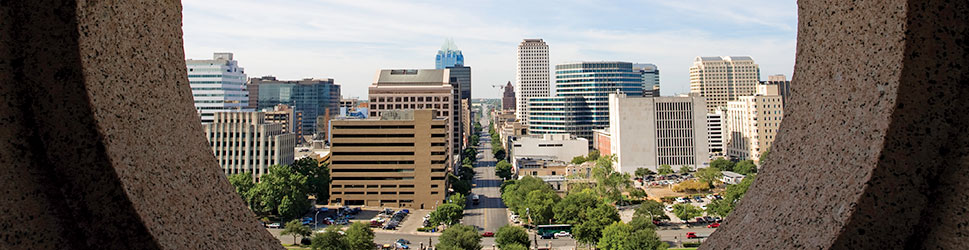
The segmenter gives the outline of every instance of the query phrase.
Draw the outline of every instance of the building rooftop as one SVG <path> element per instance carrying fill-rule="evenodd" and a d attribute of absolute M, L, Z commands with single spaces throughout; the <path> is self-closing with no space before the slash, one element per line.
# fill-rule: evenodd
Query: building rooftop
<path fill-rule="evenodd" d="M 433 84 L 449 83 L 450 81 L 449 71 L 444 69 L 382 69 L 377 72 L 374 85 L 389 84 L 399 84 L 403 83 L 407 84 L 422 83 L 435 83 Z"/>

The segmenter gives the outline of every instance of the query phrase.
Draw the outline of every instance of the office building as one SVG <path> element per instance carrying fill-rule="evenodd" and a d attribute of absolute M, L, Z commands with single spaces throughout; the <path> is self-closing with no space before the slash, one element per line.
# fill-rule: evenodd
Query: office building
<path fill-rule="evenodd" d="M 454 39 L 447 38 L 441 48 L 437 53 L 435 60 L 435 69 L 444 69 L 450 67 L 456 66 L 460 66 L 464 65 L 464 58 L 461 50 L 459 50 L 453 40 Z"/>
<path fill-rule="evenodd" d="M 283 133 L 292 133 L 298 135 L 302 135 L 302 116 L 300 112 L 297 112 L 292 108 L 284 104 L 280 104 L 270 109 L 261 110 L 265 115 L 265 121 L 268 123 L 274 123 L 283 124 Z"/>
<path fill-rule="evenodd" d="M 677 169 L 681 166 L 689 166 L 697 169 L 705 166 L 709 159 L 706 104 L 703 97 L 647 97 L 629 96 L 622 94 L 612 94 L 609 98 L 610 125 L 609 129 L 611 152 L 616 155 L 615 171 L 632 174 L 638 168 L 646 168 L 656 171 L 658 167 L 665 164 Z"/>
<path fill-rule="evenodd" d="M 381 116 L 364 119 L 347 119 L 339 118 L 331 120 L 331 144 L 330 153 L 331 185 L 330 194 L 331 204 L 360 205 L 379 207 L 401 207 L 421 209 L 435 209 L 436 205 L 443 204 L 447 189 L 446 177 L 449 166 L 447 132 L 448 120 L 444 117 L 436 117 L 433 110 L 423 109 L 421 110 L 380 110 Z"/>
<path fill-rule="evenodd" d="M 450 66 L 446 68 L 450 71 L 450 80 L 453 88 L 459 91 L 459 99 L 465 99 L 470 100 L 471 96 L 471 86 L 472 82 L 471 77 L 471 67 L 460 65 L 455 66 Z"/>
<path fill-rule="evenodd" d="M 233 53 L 214 53 L 212 59 L 199 60 L 191 59 L 186 60 L 187 71 L 196 109 L 200 116 L 202 123 L 211 123 L 214 119 L 214 113 L 219 112 L 248 111 L 254 111 L 249 105 L 245 82 L 246 76 L 244 70 L 233 57 Z"/>
<path fill-rule="evenodd" d="M 516 101 L 515 96 L 515 92 L 514 87 L 510 81 L 503 87 L 502 104 L 501 109 L 506 110 L 515 110 Z"/>
<path fill-rule="evenodd" d="M 260 176 L 267 173 L 269 166 L 291 164 L 294 160 L 294 150 L 296 143 L 296 135 L 284 131 L 284 124 L 278 123 L 270 123 L 265 120 L 266 115 L 262 112 L 219 112 L 213 114 L 213 121 L 208 124 L 203 124 L 203 129 L 212 149 L 214 156 L 227 175 L 245 173 L 251 173 L 255 181 L 259 181 Z"/>
<path fill-rule="evenodd" d="M 593 130 L 606 128 L 609 124 L 609 104 L 608 97 L 610 93 L 621 93 L 632 96 L 642 96 L 644 92 L 643 87 L 642 74 L 638 71 L 634 71 L 633 63 L 625 62 L 576 62 L 556 65 L 556 97 L 529 98 L 529 131 L 534 134 L 571 134 L 589 140 L 593 140 Z"/>
<path fill-rule="evenodd" d="M 516 165 L 517 160 L 521 158 L 538 159 L 565 161 L 571 161 L 574 157 L 587 155 L 589 151 L 589 141 L 585 139 L 563 134 L 547 134 L 538 136 L 523 136 L 511 137 L 510 143 L 512 147 L 508 147 L 508 154 L 512 160 L 512 164 Z"/>
<path fill-rule="evenodd" d="M 725 113 L 721 108 L 712 113 L 707 113 L 707 125 L 708 145 L 711 158 L 725 156 L 725 143 L 726 139 Z"/>
<path fill-rule="evenodd" d="M 280 80 L 272 76 L 264 76 L 259 78 L 249 78 L 248 85 L 250 99 L 255 101 L 257 109 L 263 109 L 272 108 L 277 105 L 282 104 L 288 105 L 303 116 L 301 135 L 326 135 L 326 121 L 338 114 L 341 97 L 341 86 L 335 83 L 333 79 L 316 79 L 308 78 L 300 80 Z"/>
<path fill-rule="evenodd" d="M 610 128 L 605 128 L 607 129 L 595 130 L 593 132 L 593 148 L 599 152 L 601 157 L 602 156 L 612 155 L 611 148 L 611 139 Z"/>
<path fill-rule="evenodd" d="M 787 80 L 785 75 L 781 74 L 772 75 L 768 76 L 768 81 L 760 83 L 763 85 L 777 85 L 778 90 L 778 94 L 782 97 L 782 101 L 786 104 L 791 94 L 790 86 L 791 82 Z"/>
<path fill-rule="evenodd" d="M 769 149 L 775 138 L 783 117 L 783 102 L 778 90 L 778 85 L 759 85 L 757 95 L 740 97 L 737 101 L 728 102 L 727 111 L 727 129 L 728 133 L 727 154 L 730 158 L 740 160 L 753 160 L 758 163 L 760 155 Z"/>
<path fill-rule="evenodd" d="M 660 80 L 659 71 L 657 66 L 653 64 L 634 64 L 633 67 L 634 67 L 633 72 L 640 72 L 643 85 L 643 97 L 660 97 Z"/>
<path fill-rule="evenodd" d="M 746 56 L 726 56 L 722 57 L 696 57 L 693 66 L 690 67 L 690 86 L 691 94 L 698 95 L 706 98 L 707 106 L 707 110 L 711 112 L 718 107 L 726 106 L 728 101 L 733 101 L 742 96 L 749 96 L 754 94 L 759 81 L 760 74 L 758 65 L 754 63 L 753 58 Z"/>
<path fill-rule="evenodd" d="M 460 100 L 456 106 L 454 102 L 458 95 L 457 90 L 452 87 L 448 69 L 439 70 L 423 69 L 397 69 L 393 70 L 378 70 L 375 81 L 369 88 L 370 117 L 380 117 L 383 111 L 403 109 L 431 109 L 435 111 L 435 117 L 447 118 L 448 122 L 449 139 L 452 143 L 450 149 L 453 155 L 460 155 L 463 135 L 460 112 Z"/>
<path fill-rule="evenodd" d="M 550 85 L 549 56 L 548 45 L 541 39 L 525 39 L 519 44 L 517 52 L 515 92 L 516 110 L 516 118 L 526 125 L 528 121 L 528 106 L 529 98 L 540 97 L 549 97 L 551 92 Z"/>

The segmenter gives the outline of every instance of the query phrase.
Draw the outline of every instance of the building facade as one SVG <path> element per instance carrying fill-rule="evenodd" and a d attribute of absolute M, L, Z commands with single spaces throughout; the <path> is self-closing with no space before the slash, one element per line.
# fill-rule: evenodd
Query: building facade
<path fill-rule="evenodd" d="M 380 117 L 384 111 L 403 109 L 430 109 L 435 111 L 435 117 L 445 117 L 449 123 L 448 127 L 449 135 L 448 139 L 452 142 L 449 146 L 453 155 L 459 155 L 463 141 L 461 137 L 463 133 L 462 128 L 460 111 L 460 100 L 456 106 L 455 101 L 459 95 L 450 82 L 449 69 L 438 70 L 422 69 L 396 69 L 394 70 L 379 70 L 375 78 L 375 83 L 369 87 L 370 109 L 370 117 Z"/>
<path fill-rule="evenodd" d="M 250 173 L 257 182 L 262 175 L 268 173 L 269 166 L 291 164 L 294 160 L 294 150 L 296 143 L 296 135 L 284 131 L 284 125 L 279 123 L 270 123 L 265 120 L 266 115 L 262 112 L 220 112 L 213 114 L 213 121 L 208 124 L 203 124 L 203 129 L 217 160 L 227 175 L 246 173 Z"/>
<path fill-rule="evenodd" d="M 527 124 L 528 120 L 528 106 L 529 98 L 540 97 L 549 97 L 551 94 L 550 82 L 549 49 L 548 45 L 541 39 L 524 39 L 518 46 L 516 68 L 516 81 L 514 85 L 516 106 L 515 110 L 516 118 L 523 123 Z"/>
<path fill-rule="evenodd" d="M 658 167 L 665 164 L 677 169 L 681 166 L 689 166 L 695 169 L 706 167 L 709 158 L 706 104 L 703 97 L 637 97 L 620 94 L 612 94 L 609 101 L 610 119 L 609 129 L 611 152 L 616 155 L 615 171 L 632 174 L 638 168 L 646 168 L 656 171 Z"/>
<path fill-rule="evenodd" d="M 191 87 L 196 110 L 199 114 L 203 124 L 210 123 L 214 120 L 214 114 L 218 112 L 249 111 L 253 111 L 249 104 L 248 94 L 246 88 L 246 75 L 243 69 L 233 57 L 233 53 L 214 53 L 211 60 L 207 59 L 203 60 L 187 59 L 186 63 L 189 82 Z"/>
<path fill-rule="evenodd" d="M 515 110 L 516 101 L 515 96 L 515 92 L 514 87 L 510 81 L 503 87 L 502 104 L 501 109 L 506 110 Z"/>
<path fill-rule="evenodd" d="M 721 108 L 712 113 L 707 113 L 707 128 L 708 142 L 710 157 L 713 158 L 724 156 L 726 151 L 725 147 L 726 135 L 725 117 L 724 112 Z"/>
<path fill-rule="evenodd" d="M 335 83 L 333 79 L 313 79 L 309 78 L 300 80 L 279 80 L 272 76 L 265 76 L 258 78 L 250 78 L 248 82 L 250 97 L 255 97 L 255 107 L 260 110 L 274 107 L 280 104 L 288 105 L 303 116 L 301 135 L 326 135 L 326 121 L 338 114 L 341 97 L 341 86 Z"/>
<path fill-rule="evenodd" d="M 768 80 L 766 82 L 762 82 L 762 85 L 777 85 L 778 91 L 778 95 L 782 96 L 782 101 L 786 104 L 788 99 L 791 95 L 791 88 L 790 90 L 791 81 L 787 80 L 785 75 L 781 74 L 776 74 L 768 76 Z"/>
<path fill-rule="evenodd" d="M 708 111 L 713 111 L 718 107 L 726 106 L 728 101 L 732 101 L 741 96 L 749 96 L 754 94 L 759 81 L 760 72 L 759 67 L 750 56 L 725 56 L 721 57 L 696 57 L 693 66 L 690 67 L 690 88 L 692 94 L 701 96 L 706 98 L 707 106 Z"/>
<path fill-rule="evenodd" d="M 730 158 L 740 160 L 753 160 L 759 163 L 759 157 L 770 148 L 775 138 L 784 114 L 783 99 L 779 94 L 777 85 L 760 85 L 757 95 L 741 97 L 736 101 L 729 102 L 727 108 L 727 129 L 728 133 L 727 154 Z"/>
<path fill-rule="evenodd" d="M 297 112 L 292 108 L 284 104 L 280 104 L 270 109 L 266 109 L 262 111 L 265 115 L 265 121 L 268 123 L 274 123 L 283 124 L 283 133 L 292 133 L 298 135 L 302 135 L 302 116 L 300 112 Z"/>
<path fill-rule="evenodd" d="M 659 71 L 657 66 L 653 64 L 634 64 L 633 67 L 634 67 L 633 72 L 640 72 L 643 85 L 643 97 L 660 97 L 660 80 Z"/>
<path fill-rule="evenodd" d="M 444 69 L 450 67 L 464 65 L 464 58 L 461 50 L 459 50 L 453 40 L 453 39 L 448 38 L 437 53 L 435 60 L 435 69 Z"/>
<path fill-rule="evenodd" d="M 531 98 L 529 102 L 529 128 L 532 134 L 571 134 L 589 140 L 593 140 L 593 130 L 604 129 L 609 126 L 609 94 L 617 92 L 633 96 L 642 96 L 644 92 L 643 87 L 642 75 L 639 71 L 635 71 L 632 63 L 626 62 L 576 62 L 556 65 L 556 97 Z"/>
<path fill-rule="evenodd" d="M 421 209 L 435 209 L 438 204 L 442 204 L 448 189 L 446 179 L 449 162 L 447 134 L 448 121 L 442 117 L 434 117 L 434 110 L 382 110 L 380 118 L 358 119 L 332 119 L 330 158 L 331 182 L 330 194 L 331 204 L 403 207 Z"/>
<path fill-rule="evenodd" d="M 585 139 L 563 134 L 549 134 L 538 136 L 525 136 L 511 137 L 510 145 L 508 154 L 512 160 L 512 164 L 516 165 L 518 159 L 525 158 L 564 161 L 571 161 L 574 157 L 587 155 L 589 151 L 589 141 Z"/>

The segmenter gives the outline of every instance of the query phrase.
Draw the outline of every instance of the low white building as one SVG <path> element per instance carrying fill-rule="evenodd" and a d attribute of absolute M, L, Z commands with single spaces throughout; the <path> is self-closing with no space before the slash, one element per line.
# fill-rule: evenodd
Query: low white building
<path fill-rule="evenodd" d="M 569 162 L 576 156 L 584 156 L 588 154 L 589 150 L 589 143 L 587 139 L 579 138 L 566 134 L 546 134 L 539 136 L 524 136 L 512 137 L 509 152 L 513 165 L 517 165 L 517 159 L 524 158 L 554 160 Z"/>
<path fill-rule="evenodd" d="M 254 180 L 258 181 L 260 176 L 267 173 L 270 165 L 286 165 L 294 162 L 296 135 L 285 131 L 286 124 L 280 123 L 271 123 L 266 121 L 266 114 L 262 112 L 222 112 L 213 114 L 213 123 L 203 124 L 204 131 L 214 154 L 224 171 L 227 175 L 245 173 L 253 174 Z"/>
<path fill-rule="evenodd" d="M 709 161 L 706 102 L 704 98 L 696 96 L 676 97 L 628 97 L 624 94 L 609 94 L 609 118 L 610 152 L 616 156 L 615 171 L 632 174 L 638 168 L 645 168 L 655 171 L 662 165 L 669 165 L 676 169 L 682 166 L 689 166 L 695 169 L 706 167 Z"/>
<path fill-rule="evenodd" d="M 723 171 L 721 172 L 723 176 L 721 177 L 720 181 L 726 184 L 737 184 L 741 182 L 745 177 L 745 175 L 729 171 Z"/>

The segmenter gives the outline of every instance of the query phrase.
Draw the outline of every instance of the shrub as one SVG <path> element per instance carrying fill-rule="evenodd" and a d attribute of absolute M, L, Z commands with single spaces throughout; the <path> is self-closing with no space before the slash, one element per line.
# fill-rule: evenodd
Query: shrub
<path fill-rule="evenodd" d="M 702 244 L 698 241 L 694 242 L 683 242 L 683 246 L 686 247 L 698 247 Z"/>

